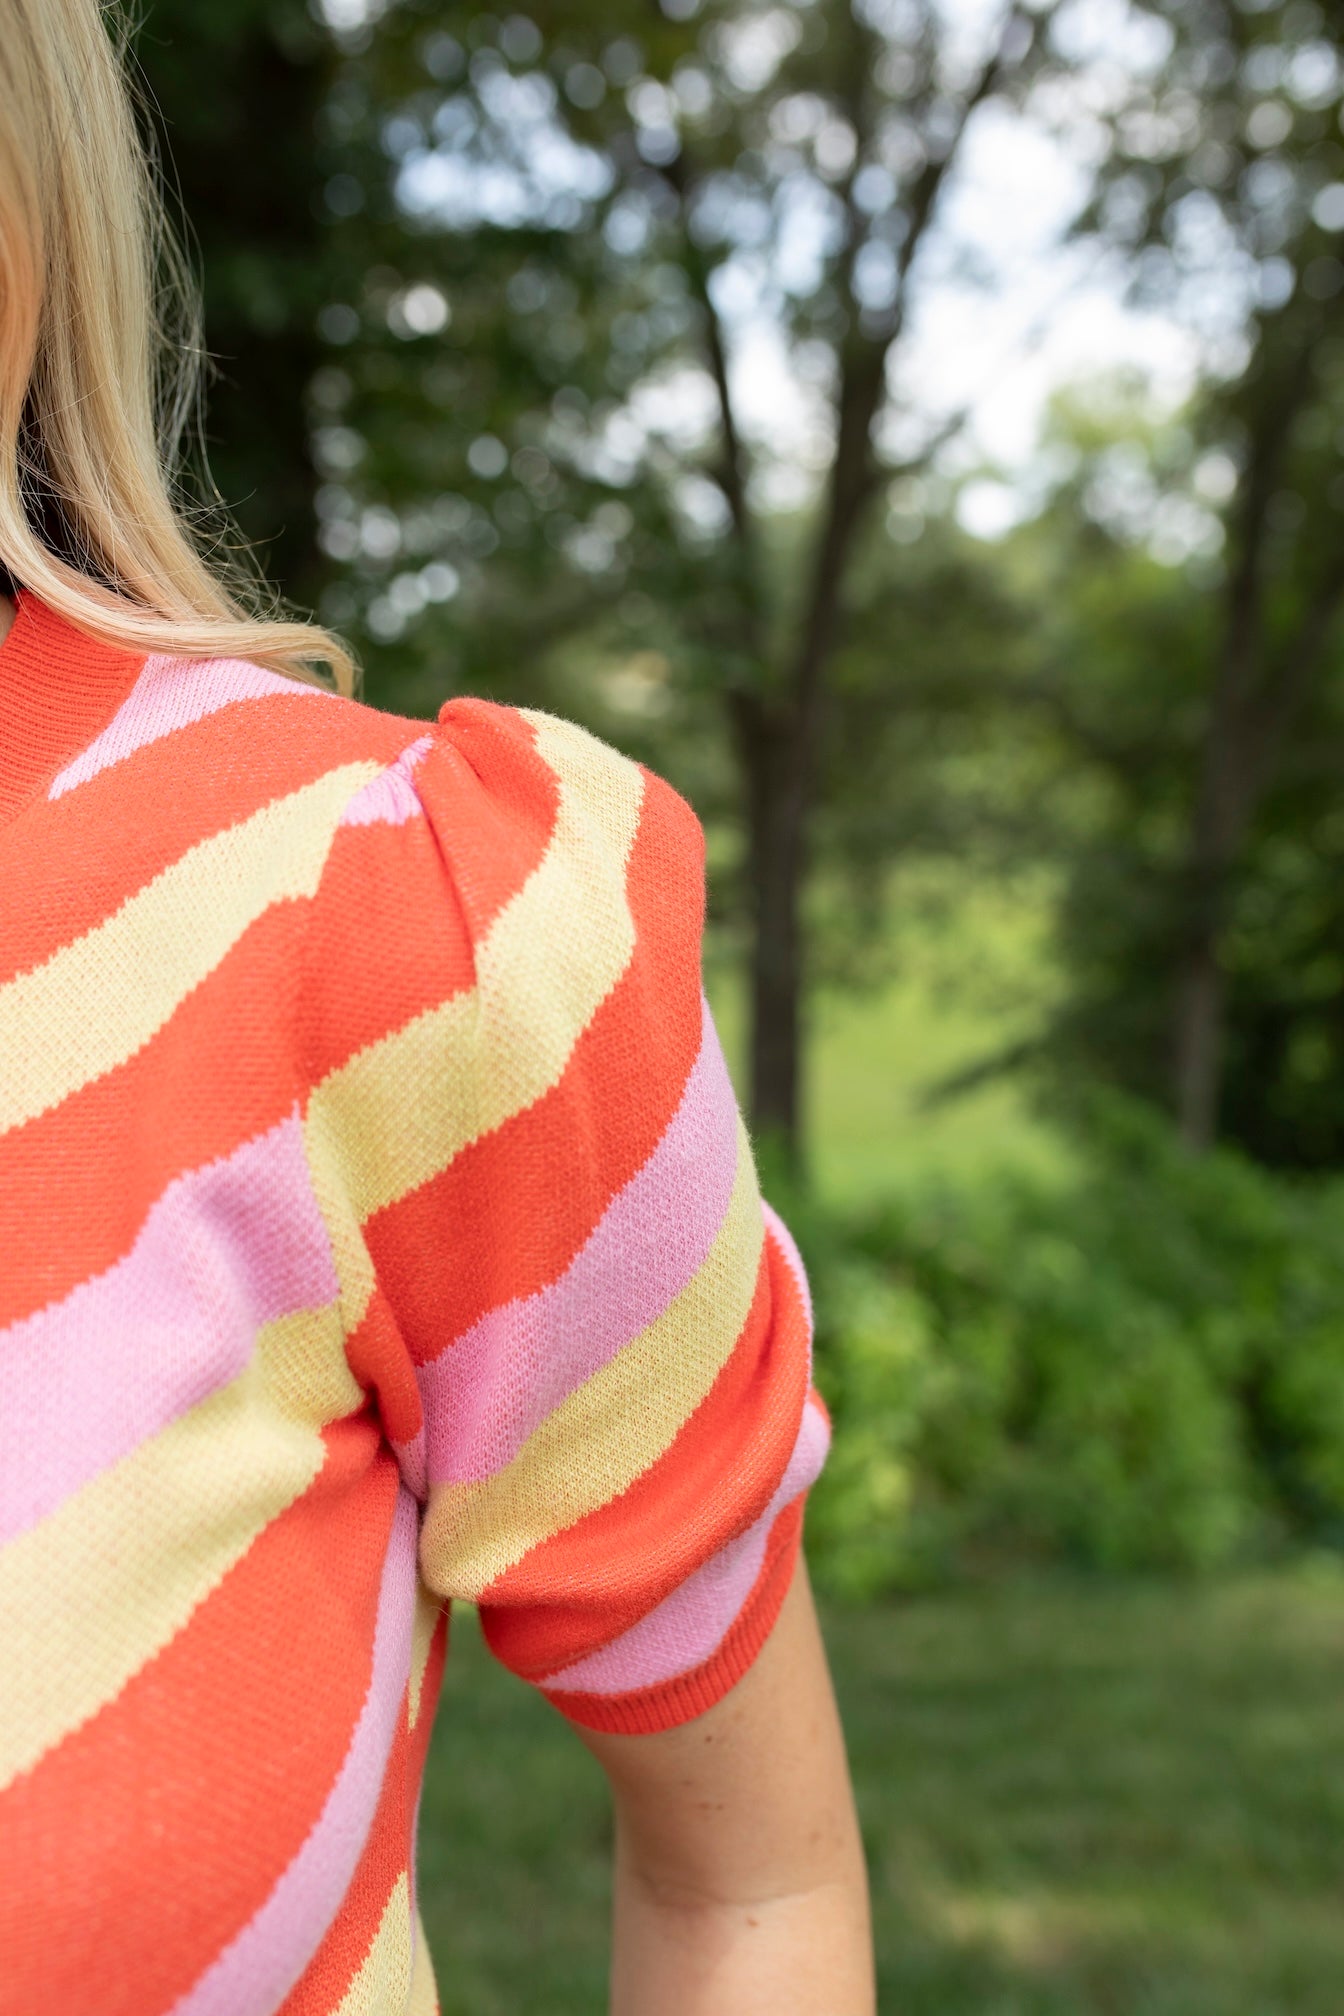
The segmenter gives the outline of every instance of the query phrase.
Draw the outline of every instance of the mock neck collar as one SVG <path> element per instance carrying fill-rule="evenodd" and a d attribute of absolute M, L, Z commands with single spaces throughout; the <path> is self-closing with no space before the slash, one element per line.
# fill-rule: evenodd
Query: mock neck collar
<path fill-rule="evenodd" d="M 143 654 L 122 652 L 90 637 L 27 590 L 18 591 L 16 616 L 0 647 L 0 822 L 5 822 L 34 797 L 107 726 L 131 688 L 145 661 Z"/>

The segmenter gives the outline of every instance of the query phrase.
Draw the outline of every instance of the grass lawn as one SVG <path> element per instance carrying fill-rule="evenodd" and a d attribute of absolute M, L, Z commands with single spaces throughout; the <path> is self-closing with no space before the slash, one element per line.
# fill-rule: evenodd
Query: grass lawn
<path fill-rule="evenodd" d="M 1051 984 L 1044 944 L 1049 912 L 1044 895 L 964 886 L 929 870 L 911 890 L 910 911 L 897 932 L 893 979 L 861 994 L 825 990 L 811 1005 L 812 1022 L 804 1086 L 805 1123 L 813 1177 L 822 1196 L 839 1207 L 868 1203 L 874 1194 L 934 1175 L 987 1180 L 1007 1162 L 1052 1174 L 1066 1168 L 1066 1153 L 1058 1137 L 1032 1114 L 1017 1082 L 1002 1078 L 930 1109 L 924 1101 L 941 1081 L 1007 1048 L 1037 1027 Z M 706 985 L 740 1100 L 746 1105 L 745 997 L 740 972 L 711 957 Z"/>
<path fill-rule="evenodd" d="M 1344 1573 L 1310 1567 L 1189 1587 L 1014 1582 L 862 1612 L 823 1612 L 859 1790 L 874 1893 L 883 2011 L 896 2016 L 1337 2016 L 1344 2004 Z M 550 1708 L 489 1660 L 469 1610 L 460 1611 L 422 1811 L 422 1905 L 436 1957 L 445 2016 L 600 2016 L 605 2007 L 609 1832 L 602 1775 Z"/>

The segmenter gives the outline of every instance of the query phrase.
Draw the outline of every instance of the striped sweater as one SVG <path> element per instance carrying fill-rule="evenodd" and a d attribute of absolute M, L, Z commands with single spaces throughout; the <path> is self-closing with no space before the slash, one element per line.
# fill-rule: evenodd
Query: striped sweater
<path fill-rule="evenodd" d="M 386 714 L 243 662 L 128 657 L 95 643 L 26 594 L 0 657 L 0 2008 L 3 2016 L 365 2016 L 438 2007 L 415 1904 L 417 1797 L 455 1597 L 476 1605 L 492 1652 L 575 1722 L 608 1731 L 657 1732 L 705 1711 L 744 1673 L 774 1622 L 799 1546 L 804 1497 L 825 1456 L 830 1426 L 812 1383 L 808 1287 L 787 1231 L 761 1203 L 749 1145 L 702 993 L 703 841 L 695 816 L 666 783 L 559 718 L 455 698 L 430 723 Z"/>

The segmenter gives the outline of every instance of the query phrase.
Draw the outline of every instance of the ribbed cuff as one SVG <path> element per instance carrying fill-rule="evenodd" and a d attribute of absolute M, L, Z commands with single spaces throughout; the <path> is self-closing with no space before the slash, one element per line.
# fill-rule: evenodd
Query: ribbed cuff
<path fill-rule="evenodd" d="M 740 1612 L 714 1653 L 702 1664 L 670 1680 L 616 1696 L 542 1689 L 546 1696 L 568 1720 L 607 1733 L 654 1734 L 680 1725 L 702 1714 L 728 1693 L 753 1663 L 773 1627 L 789 1587 L 801 1544 L 806 1492 L 780 1511 L 769 1532 L 762 1568 Z"/>

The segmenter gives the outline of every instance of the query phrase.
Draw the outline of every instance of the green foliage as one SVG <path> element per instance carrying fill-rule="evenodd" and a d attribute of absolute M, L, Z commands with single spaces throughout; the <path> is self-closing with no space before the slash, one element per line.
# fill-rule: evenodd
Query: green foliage
<path fill-rule="evenodd" d="M 1199 1587 L 1028 1579 L 866 1608 L 819 1605 L 849 1749 L 871 1877 L 880 2009 L 913 2016 L 1337 2016 L 1344 1941 L 1337 1886 L 1344 1791 L 1332 1762 L 1344 1744 L 1344 1693 L 1339 1683 L 1344 1577 L 1322 1560 L 1283 1573 L 1211 1578 Z M 445 2016 L 591 2016 L 605 2006 L 610 1904 L 610 1805 L 601 1769 L 543 1702 L 488 1657 L 471 1611 L 455 1609 L 444 1706 L 433 1736 L 422 1811 L 419 1895 Z"/>
<path fill-rule="evenodd" d="M 1177 1110 L 1192 1142 L 1221 1136 L 1278 1167 L 1328 1169 L 1344 1163 L 1344 1038 L 1338 804 L 1344 729 L 1340 445 L 1344 410 L 1344 277 L 1339 234 L 1344 79 L 1337 14 L 1291 0 L 1141 0 L 1133 15 L 1151 41 L 1147 69 L 1112 99 L 1090 200 L 1078 224 L 1124 260 L 1132 299 L 1159 304 L 1206 338 L 1200 384 L 1186 412 L 1161 424 L 1131 400 L 1073 410 L 1054 445 L 1068 474 L 1034 542 L 1042 594 L 1030 686 L 1052 714 L 1066 771 L 1095 786 L 1090 813 L 1056 844 L 1070 871 L 1059 946 L 1074 986 L 1049 1067 L 1081 1070 Z"/>
<path fill-rule="evenodd" d="M 860 1601 L 889 1588 L 911 1585 L 926 1578 L 927 1531 L 916 1495 L 923 1432 L 939 1408 L 948 1378 L 937 1360 L 936 1318 L 926 1298 L 896 1271 L 876 1265 L 837 1243 L 818 1268 L 816 1237 L 809 1241 L 809 1262 L 825 1293 L 816 1379 L 834 1414 L 836 1432 L 821 1487 L 815 1488 L 808 1506 L 808 1548 L 826 1585 L 836 1594 Z"/>
<path fill-rule="evenodd" d="M 801 1225 L 818 1301 L 817 1377 L 836 1420 L 835 1451 L 809 1511 L 821 1577 L 837 1592 L 857 1597 L 1022 1558 L 1059 1559 L 1104 1569 L 1207 1568 L 1308 1534 L 1332 1541 L 1344 1536 L 1344 1188 L 1291 1184 L 1228 1152 L 1190 1159 L 1147 1110 L 1111 1098 L 1090 1109 L 1077 1172 L 1065 1186 L 1009 1168 L 993 1184 L 926 1185 L 850 1224 L 816 1214 Z"/>
<path fill-rule="evenodd" d="M 1091 1079 L 1171 1108 L 1177 989 L 1191 922 L 1191 839 L 1212 730 L 1210 695 L 1228 633 L 1229 565 L 1208 552 L 1184 565 L 1163 564 L 1143 547 L 1150 521 L 1183 494 L 1223 413 L 1204 401 L 1161 423 L 1112 385 L 1057 405 L 1053 447 L 1071 472 L 1040 519 L 1016 532 L 992 562 L 1018 599 L 1017 648 L 995 665 L 970 716 L 987 747 L 995 712 L 1003 725 L 1000 747 L 1019 753 L 1000 786 L 996 828 L 1011 851 L 1052 864 L 1060 873 L 1054 957 L 1065 984 L 1039 1057 L 1038 1083 L 1052 1099 L 1066 1080 Z M 1221 889 L 1219 953 L 1227 984 L 1219 1132 L 1259 1160 L 1281 1168 L 1332 1170 L 1344 1163 L 1344 965 L 1344 824 L 1339 811 L 1340 750 L 1344 748 L 1344 650 L 1337 627 L 1326 632 L 1318 672 L 1274 746 L 1274 765 Z M 1320 353 L 1312 377 L 1315 420 L 1344 419 L 1344 346 Z M 1279 544 L 1271 569 L 1287 627 L 1294 599 L 1309 593 L 1294 572 L 1303 559 Z M 1304 465 L 1324 518 L 1326 469 Z M 1136 530 L 1115 501 L 1128 490 Z M 1205 511 L 1205 532 L 1222 536 Z"/>

